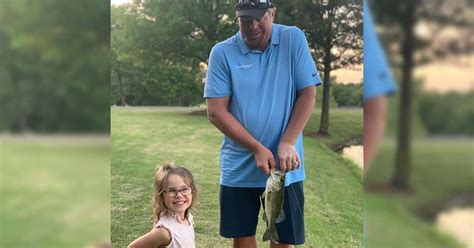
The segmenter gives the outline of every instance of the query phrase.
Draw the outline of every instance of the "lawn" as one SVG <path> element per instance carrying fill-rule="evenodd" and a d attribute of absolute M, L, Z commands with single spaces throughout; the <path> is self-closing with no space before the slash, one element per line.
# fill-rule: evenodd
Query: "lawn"
<path fill-rule="evenodd" d="M 442 209 L 448 199 L 454 196 L 468 192 L 474 192 L 474 176 L 473 172 L 474 164 L 474 159 L 473 155 L 474 143 L 472 139 L 431 139 L 417 139 L 413 142 L 412 173 L 412 182 L 414 190 L 413 194 L 366 194 L 365 210 L 368 217 L 368 227 L 369 247 L 441 247 L 445 248 L 454 247 L 462 247 L 450 237 L 437 231 L 433 225 L 430 211 L 434 208 Z M 383 144 L 366 181 L 369 186 L 389 181 L 393 169 L 394 149 L 393 141 L 388 141 Z"/>
<path fill-rule="evenodd" d="M 341 145 L 349 143 L 357 143 L 362 144 L 363 136 L 363 112 L 361 108 L 348 108 L 344 109 L 332 108 L 329 113 L 329 128 L 330 138 L 318 138 L 321 140 L 329 147 L 333 150 L 340 148 Z M 319 129 L 321 112 L 320 114 L 320 109 L 315 109 L 314 113 L 310 119 L 305 129 L 305 133 L 316 133 Z"/>
<path fill-rule="evenodd" d="M 110 194 L 110 160 L 109 145 L 104 142 L 77 142 L 73 139 L 68 139 L 62 141 L 45 139 L 34 140 L 8 137 L 10 138 L 0 138 L 0 213 L 0 247 L 95 247 L 102 243 L 108 243 L 110 235 L 110 214 L 109 210 Z"/>
<path fill-rule="evenodd" d="M 173 161 L 190 169 L 195 178 L 199 192 L 199 201 L 194 210 L 197 247 L 231 247 L 231 240 L 225 239 L 219 236 L 219 205 L 218 201 L 219 181 L 219 148 L 223 135 L 202 116 L 195 116 L 176 112 L 138 111 L 131 108 L 112 108 L 112 164 L 111 239 L 114 247 L 124 247 L 134 239 L 152 228 L 151 208 L 152 182 L 156 165 L 165 161 Z M 303 247 L 361 247 L 362 231 L 362 188 L 361 171 L 355 164 L 329 149 L 324 140 L 313 138 L 305 138 L 305 164 L 307 176 L 305 183 L 305 213 L 306 243 Z M 260 241 L 264 228 L 264 222 L 259 220 L 257 236 Z M 342 113 L 340 117 L 343 122 L 350 123 L 352 116 L 344 118 Z M 338 133 L 337 129 L 339 125 L 334 121 L 334 133 Z M 261 247 L 269 246 L 263 242 L 259 241 Z M 360 111 L 357 115 L 362 122 Z"/>

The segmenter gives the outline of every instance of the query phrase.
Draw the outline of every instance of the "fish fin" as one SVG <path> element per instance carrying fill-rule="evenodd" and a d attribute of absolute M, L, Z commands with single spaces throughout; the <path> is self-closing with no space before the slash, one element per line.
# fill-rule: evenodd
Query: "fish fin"
<path fill-rule="evenodd" d="M 270 240 L 277 243 L 279 242 L 279 237 L 276 228 L 267 228 L 264 233 L 262 239 L 263 241 L 267 241 Z"/>
<path fill-rule="evenodd" d="M 277 218 L 276 217 L 275 223 L 279 223 L 285 220 L 286 217 L 284 211 L 282 210 Z"/>

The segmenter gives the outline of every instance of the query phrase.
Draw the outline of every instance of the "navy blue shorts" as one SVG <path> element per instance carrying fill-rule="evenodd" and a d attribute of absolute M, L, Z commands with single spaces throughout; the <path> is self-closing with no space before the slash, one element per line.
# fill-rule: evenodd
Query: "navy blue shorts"
<path fill-rule="evenodd" d="M 257 224 L 259 219 L 263 220 L 259 214 L 261 204 L 260 197 L 265 188 L 245 188 L 229 187 L 221 185 L 220 194 L 220 235 L 226 238 L 235 238 L 255 236 Z M 301 181 L 289 185 L 285 188 L 284 203 L 283 209 L 286 217 L 284 221 L 276 224 L 277 231 L 280 238 L 280 243 L 299 245 L 305 243 L 304 226 L 304 201 L 303 182 Z M 261 240 L 261 237 L 256 238 Z"/>

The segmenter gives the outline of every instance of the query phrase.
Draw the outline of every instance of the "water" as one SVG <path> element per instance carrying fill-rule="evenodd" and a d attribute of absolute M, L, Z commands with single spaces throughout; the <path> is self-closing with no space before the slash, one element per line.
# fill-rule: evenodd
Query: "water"
<path fill-rule="evenodd" d="M 441 231 L 449 234 L 455 237 L 459 242 L 463 244 L 468 248 L 474 248 L 474 207 L 467 208 L 466 206 L 462 208 L 457 208 L 451 209 L 447 211 L 439 213 L 436 219 L 436 227 Z"/>
<path fill-rule="evenodd" d="M 343 148 L 342 154 L 344 155 L 342 156 L 351 160 L 361 168 L 363 168 L 363 146 L 361 145 L 356 145 L 352 146 Z"/>

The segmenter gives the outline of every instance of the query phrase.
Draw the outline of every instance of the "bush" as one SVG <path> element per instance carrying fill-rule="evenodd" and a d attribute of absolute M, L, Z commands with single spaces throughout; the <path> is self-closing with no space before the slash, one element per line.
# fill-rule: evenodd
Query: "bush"
<path fill-rule="evenodd" d="M 444 135 L 474 135 L 474 92 L 468 93 L 450 93 L 446 94 L 430 93 L 423 93 L 420 100 L 419 111 L 421 119 L 429 134 Z"/>
<path fill-rule="evenodd" d="M 332 86 L 332 92 L 335 100 L 338 106 L 345 106 L 362 107 L 363 105 L 363 84 L 356 84 L 352 83 L 348 84 L 343 84 L 333 83 Z"/>
<path fill-rule="evenodd" d="M 154 65 L 142 70 L 137 68 L 126 74 L 122 78 L 122 82 L 119 82 L 117 76 L 112 73 L 111 91 L 112 89 L 112 104 L 122 105 L 122 94 L 125 94 L 125 101 L 127 105 L 136 106 L 196 106 L 203 102 L 203 84 L 200 80 L 193 76 L 193 71 L 188 67 L 180 65 L 163 64 L 161 65 Z"/>

